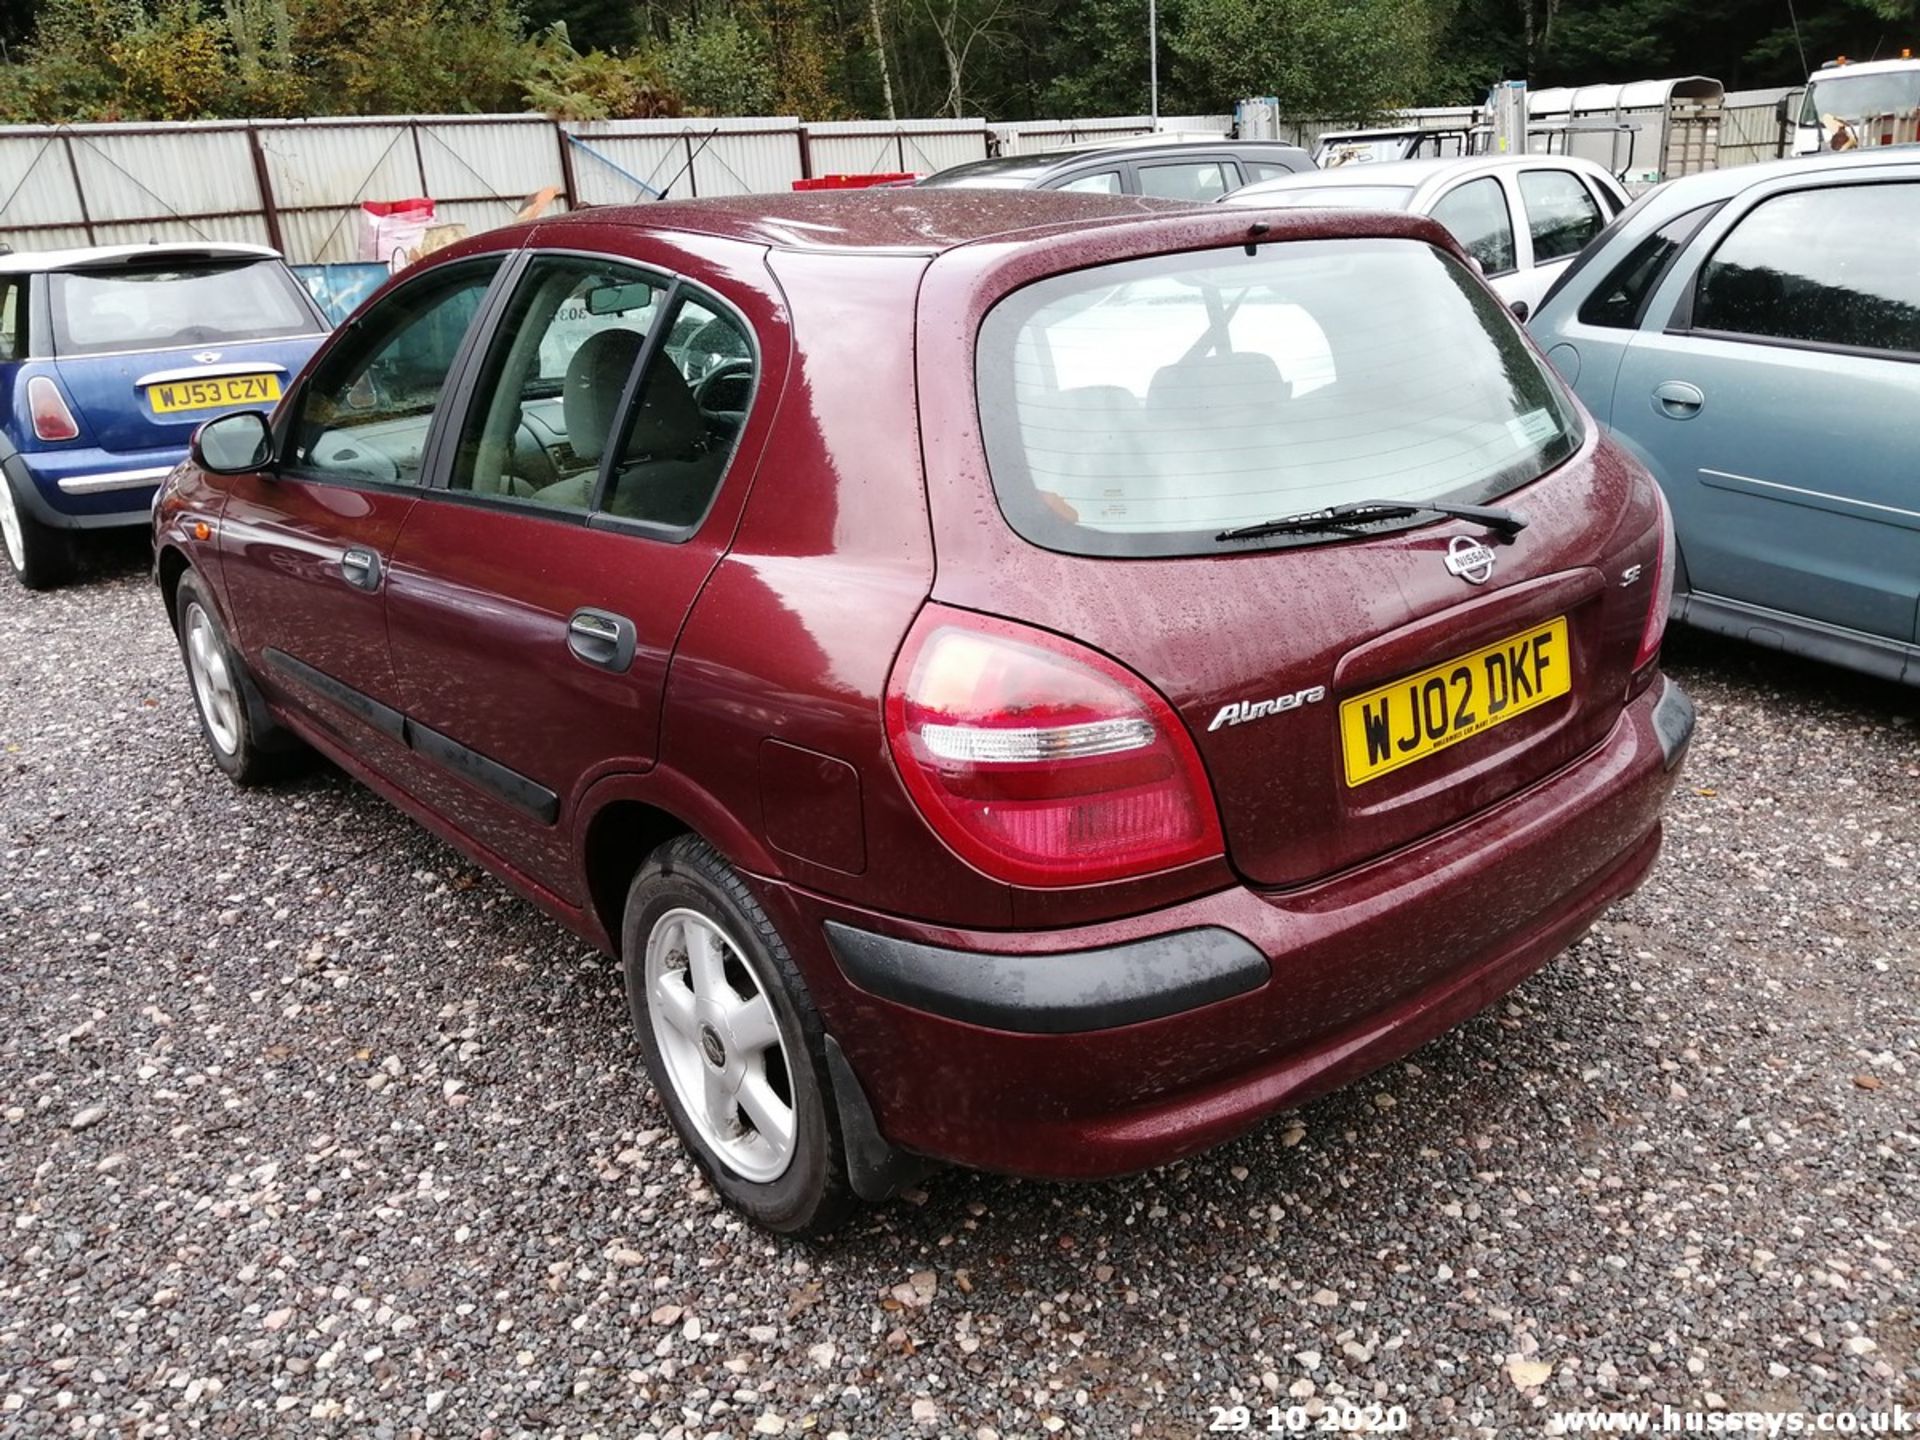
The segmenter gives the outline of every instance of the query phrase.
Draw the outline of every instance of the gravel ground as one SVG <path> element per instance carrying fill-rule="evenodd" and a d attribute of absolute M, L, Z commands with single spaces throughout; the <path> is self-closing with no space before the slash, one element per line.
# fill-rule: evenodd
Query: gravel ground
<path fill-rule="evenodd" d="M 1120 1183 L 1061 1188 L 949 1171 L 815 1248 L 768 1238 L 722 1209 L 679 1150 L 641 1073 L 614 969 L 360 788 L 327 769 L 271 792 L 235 792 L 202 756 L 181 671 L 136 540 L 106 551 L 90 584 L 39 597 L 0 582 L 0 1212 L 0 1428 L 6 1435 L 133 1434 L 524 1435 L 1197 1436 L 1216 1405 L 1404 1403 L 1416 1434 L 1542 1434 L 1553 1411 L 1586 1406 L 1845 1411 L 1920 1404 L 1920 887 L 1920 695 L 1683 636 L 1669 662 L 1700 703 L 1702 728 L 1654 879 L 1513 998 L 1396 1067 L 1200 1160 Z"/>

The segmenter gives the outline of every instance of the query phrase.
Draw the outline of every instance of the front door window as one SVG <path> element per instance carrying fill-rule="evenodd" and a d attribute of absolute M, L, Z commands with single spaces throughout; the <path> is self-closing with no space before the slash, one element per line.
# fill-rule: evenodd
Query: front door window
<path fill-rule="evenodd" d="M 501 261 L 496 256 L 430 273 L 392 293 L 351 324 L 354 331 L 326 356 L 299 397 L 288 468 L 310 478 L 409 485 L 420 484 L 428 433 L 450 371 Z"/>
<path fill-rule="evenodd" d="M 535 259 L 519 283 L 485 361 L 457 451 L 449 484 L 452 490 L 517 499 L 572 512 L 587 512 L 611 431 L 667 295 L 668 282 L 623 264 L 583 257 L 552 256 Z"/>

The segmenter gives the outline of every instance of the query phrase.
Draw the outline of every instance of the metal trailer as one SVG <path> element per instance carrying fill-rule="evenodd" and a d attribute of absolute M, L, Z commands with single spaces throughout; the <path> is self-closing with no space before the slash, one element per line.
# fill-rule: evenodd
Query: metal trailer
<path fill-rule="evenodd" d="M 1534 91 L 1529 100 L 1529 144 L 1534 151 L 1571 153 L 1608 167 L 1633 194 L 1680 175 L 1718 168 L 1724 88 L 1719 81 L 1699 76 Z"/>

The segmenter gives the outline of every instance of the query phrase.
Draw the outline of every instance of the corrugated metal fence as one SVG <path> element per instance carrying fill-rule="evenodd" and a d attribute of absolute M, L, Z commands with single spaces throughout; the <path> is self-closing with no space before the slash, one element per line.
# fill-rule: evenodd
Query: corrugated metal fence
<path fill-rule="evenodd" d="M 364 118 L 0 128 L 0 239 L 20 250 L 181 238 L 273 244 L 299 264 L 354 260 L 361 202 L 431 196 L 440 222 L 481 230 L 507 222 L 530 195 L 551 188 L 556 209 L 662 198 L 778 191 L 811 175 L 899 170 L 923 173 L 990 154 L 991 130 L 981 121 L 846 122 L 804 126 L 795 118 L 627 121 L 560 125 L 540 115 Z"/>
<path fill-rule="evenodd" d="M 807 177 L 892 171 L 925 173 L 994 153 L 1021 154 L 1082 142 L 1112 141 L 1153 132 L 1149 116 L 1131 116 L 990 125 L 980 120 L 858 121 L 804 124 L 794 117 L 650 120 L 559 124 L 540 114 L 0 127 L 0 240 L 20 250 L 186 238 L 274 244 L 296 263 L 335 263 L 356 259 L 361 202 L 430 196 L 440 221 L 480 231 L 509 221 L 528 197 L 551 188 L 556 209 L 657 199 L 780 191 Z M 1773 90 L 1729 96 L 1721 131 L 1722 166 L 1770 157 L 1777 147 Z M 1161 117 L 1164 131 L 1228 131 L 1231 116 Z M 1327 122 L 1283 119 L 1281 136 L 1309 145 Z"/>

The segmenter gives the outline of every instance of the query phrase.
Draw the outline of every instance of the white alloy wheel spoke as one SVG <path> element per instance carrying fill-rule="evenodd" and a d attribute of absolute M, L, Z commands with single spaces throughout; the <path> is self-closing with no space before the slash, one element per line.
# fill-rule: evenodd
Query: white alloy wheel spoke
<path fill-rule="evenodd" d="M 690 980 L 694 994 L 704 1002 L 724 1002 L 729 993 L 724 971 L 724 943 L 716 932 L 704 924 L 682 924 L 682 935 L 688 960 Z"/>
<path fill-rule="evenodd" d="M 750 1068 L 738 1093 L 738 1103 L 764 1141 L 777 1153 L 784 1153 L 793 1142 L 794 1118 L 791 1108 L 773 1091 L 763 1070 Z"/>
<path fill-rule="evenodd" d="M 668 969 L 653 986 L 653 1005 L 676 1032 L 690 1040 L 697 1036 L 696 1000 L 682 971 Z"/>
<path fill-rule="evenodd" d="M 779 1034 L 771 1003 L 764 994 L 757 994 L 734 1008 L 727 1016 L 733 1046 L 743 1054 L 752 1055 L 779 1044 Z"/>
<path fill-rule="evenodd" d="M 705 1073 L 703 1098 L 707 1122 L 719 1136 L 730 1140 L 738 1134 L 736 1098 L 721 1073 L 708 1068 Z"/>

